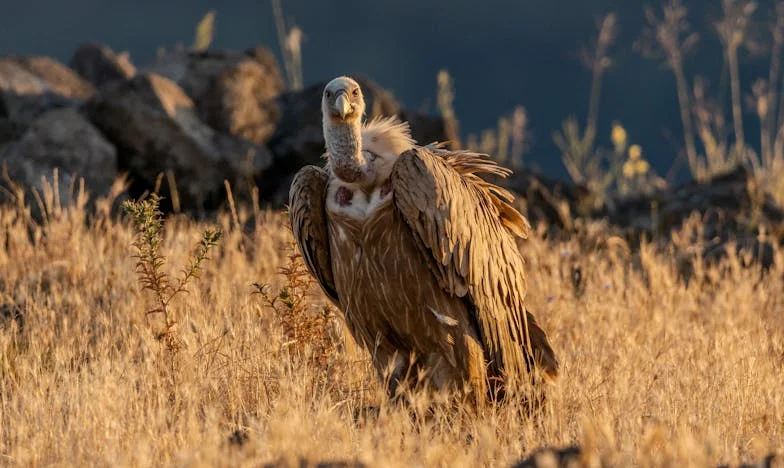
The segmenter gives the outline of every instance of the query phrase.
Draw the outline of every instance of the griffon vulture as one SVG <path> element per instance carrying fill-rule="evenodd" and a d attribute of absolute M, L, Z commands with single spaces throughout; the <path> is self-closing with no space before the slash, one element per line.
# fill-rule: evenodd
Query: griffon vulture
<path fill-rule="evenodd" d="M 290 188 L 289 212 L 294 237 L 309 269 L 333 303 L 342 311 L 348 329 L 358 343 L 370 352 L 375 367 L 393 398 L 401 383 L 409 387 L 425 384 L 431 389 L 457 391 L 483 401 L 521 389 L 534 375 L 534 366 L 551 380 L 557 375 L 558 363 L 545 335 L 525 306 L 526 282 L 523 259 L 516 245 L 515 236 L 526 237 L 528 221 L 510 205 L 512 194 L 478 177 L 479 173 L 507 176 L 510 172 L 483 155 L 465 151 L 447 151 L 438 145 L 416 146 L 407 124 L 388 117 L 362 124 L 365 107 L 362 91 L 354 79 L 340 76 L 327 84 L 322 97 L 323 128 L 327 152 L 326 167 L 306 166 L 297 173 Z"/>

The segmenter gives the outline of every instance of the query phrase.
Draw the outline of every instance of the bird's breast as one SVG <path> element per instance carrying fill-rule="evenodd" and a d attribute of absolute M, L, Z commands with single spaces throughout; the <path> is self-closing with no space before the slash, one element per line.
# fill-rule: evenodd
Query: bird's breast
<path fill-rule="evenodd" d="M 338 179 L 333 179 L 329 184 L 327 191 L 326 209 L 329 214 L 339 218 L 347 218 L 356 222 L 362 223 L 371 219 L 382 208 L 392 203 L 392 189 L 389 181 L 381 183 L 369 190 L 364 190 L 357 186 L 343 182 Z"/>

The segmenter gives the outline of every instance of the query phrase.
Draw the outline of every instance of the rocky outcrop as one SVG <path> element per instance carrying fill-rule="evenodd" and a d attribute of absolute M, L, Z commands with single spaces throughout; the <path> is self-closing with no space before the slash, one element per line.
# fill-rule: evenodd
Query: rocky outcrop
<path fill-rule="evenodd" d="M 195 103 L 200 117 L 203 121 L 218 131 L 243 138 L 255 144 L 264 144 L 275 130 L 279 110 L 275 99 L 284 89 L 285 85 L 274 57 L 266 48 L 259 47 L 245 52 L 231 51 L 173 52 L 158 58 L 149 70 L 167 77 L 179 85 Z"/>
<path fill-rule="evenodd" d="M 624 227 L 630 236 L 636 237 L 645 236 L 651 238 L 668 234 L 672 230 L 681 226 L 695 213 L 699 213 L 705 228 L 704 238 L 725 237 L 727 232 L 753 232 L 760 223 L 768 226 L 768 232 L 784 238 L 784 211 L 755 182 L 753 175 L 741 165 L 733 170 L 719 175 L 706 182 L 693 181 L 671 189 L 647 195 L 613 201 L 591 215 L 595 217 L 607 218 L 611 224 Z"/>
<path fill-rule="evenodd" d="M 97 87 L 112 81 L 132 78 L 136 73 L 136 68 L 132 63 L 127 53 L 117 53 L 108 47 L 97 43 L 90 42 L 80 46 L 69 61 L 69 66 L 82 77 Z"/>
<path fill-rule="evenodd" d="M 0 145 L 19 141 L 37 117 L 52 109 L 65 108 L 80 109 L 116 149 L 118 168 L 131 174 L 131 195 L 137 195 L 158 185 L 162 174 L 166 175 L 161 191 L 166 195 L 171 178 L 178 189 L 169 199 L 183 209 L 211 209 L 222 199 L 223 179 L 244 187 L 253 182 L 259 186 L 261 201 L 280 207 L 287 201 L 289 183 L 295 172 L 305 164 L 320 164 L 324 146 L 321 125 L 320 101 L 324 83 L 318 83 L 300 92 L 284 92 L 285 85 L 273 55 L 263 47 L 242 51 L 174 51 L 158 57 L 152 65 L 138 73 L 126 54 L 118 54 L 102 44 L 86 43 L 76 51 L 69 62 L 74 70 L 45 57 L 7 57 L 0 60 Z M 367 116 L 398 115 L 411 124 L 414 138 L 424 143 L 447 140 L 443 119 L 402 109 L 391 93 L 369 80 L 359 79 L 367 96 Z"/>
<path fill-rule="evenodd" d="M 53 180 L 53 170 L 57 169 L 60 189 L 60 196 L 63 201 L 68 200 L 70 186 L 80 178 L 84 178 L 86 188 L 94 195 L 102 195 L 107 193 L 117 175 L 117 159 L 115 149 L 92 124 L 74 108 L 48 110 L 34 120 L 18 140 L 9 143 L 0 149 L 0 164 L 4 164 L 12 181 L 25 187 L 35 187 L 40 191 L 43 177 Z"/>
<path fill-rule="evenodd" d="M 48 109 L 79 106 L 94 94 L 94 87 L 62 63 L 47 57 L 18 57 L 10 56 L 0 59 L 0 118 L 5 118 L 18 124 L 28 124 Z"/>
<path fill-rule="evenodd" d="M 268 167 L 271 160 L 265 148 L 217 132 L 201 121 L 193 101 L 171 80 L 153 73 L 137 74 L 132 80 L 107 84 L 86 107 L 91 121 L 117 146 L 120 168 L 129 170 L 132 177 L 145 188 L 153 187 L 160 174 L 169 174 L 174 177 L 176 190 L 169 193 L 172 203 L 181 205 L 183 210 L 203 210 L 216 206 L 222 198 L 224 178 L 233 184 L 243 186 L 256 173 Z M 164 183 L 164 194 L 169 187 Z"/>

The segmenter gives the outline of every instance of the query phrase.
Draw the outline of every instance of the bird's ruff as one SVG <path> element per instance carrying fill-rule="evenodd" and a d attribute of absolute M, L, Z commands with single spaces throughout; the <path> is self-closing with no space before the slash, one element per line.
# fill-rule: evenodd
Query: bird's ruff
<path fill-rule="evenodd" d="M 361 133 L 363 143 L 375 141 L 382 138 L 387 141 L 390 141 L 396 147 L 404 147 L 407 149 L 416 146 L 417 142 L 412 137 L 409 123 L 401 121 L 395 116 L 385 117 L 378 116 L 362 124 Z M 327 160 L 330 152 L 326 151 L 320 157 Z"/>
<path fill-rule="evenodd" d="M 416 141 L 412 137 L 409 123 L 399 120 L 396 116 L 384 117 L 377 116 L 364 124 L 362 130 L 362 135 L 363 141 L 375 141 L 381 137 L 396 147 L 412 147 L 416 145 Z"/>

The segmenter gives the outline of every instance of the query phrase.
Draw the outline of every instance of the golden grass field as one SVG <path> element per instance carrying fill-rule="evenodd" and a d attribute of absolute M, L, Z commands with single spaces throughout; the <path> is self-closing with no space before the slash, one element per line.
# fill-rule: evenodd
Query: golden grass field
<path fill-rule="evenodd" d="M 490 408 L 477 416 L 437 409 L 431 417 L 410 418 L 408 411 L 384 402 L 368 363 L 368 356 L 340 338 L 340 328 L 322 319 L 324 299 L 312 283 L 303 303 L 298 303 L 304 277 L 279 273 L 289 262 L 291 239 L 284 213 L 239 208 L 219 215 L 215 222 L 225 233 L 188 292 L 173 299 L 169 310 L 176 322 L 176 343 L 155 337 L 162 325 L 160 314 L 146 314 L 155 307 L 153 294 L 142 289 L 135 273 L 134 228 L 124 215 L 107 216 L 102 202 L 93 216 L 80 199 L 68 209 L 49 196 L 48 220 L 35 224 L 21 209 L 6 204 L 0 211 L 0 464 L 15 466 L 256 466 L 270 462 L 360 461 L 372 466 L 507 466 L 544 446 L 582 445 L 584 466 L 703 466 L 759 460 L 768 452 L 784 453 L 784 257 L 777 251 L 775 266 L 762 277 L 758 268 L 744 269 L 733 255 L 716 268 L 696 267 L 697 278 L 687 286 L 678 279 L 675 250 L 644 245 L 632 258 L 608 247 L 600 235 L 567 241 L 545 240 L 542 231 L 520 245 L 528 261 L 529 305 L 549 334 L 563 369 L 542 413 L 522 418 L 515 407 Z M 208 224 L 173 215 L 166 219 L 162 252 L 168 258 L 164 268 L 176 277 Z M 570 270 L 575 261 L 582 267 L 584 292 L 575 295 Z M 353 420 L 356 410 L 375 403 L 382 406 L 376 418 Z M 428 402 L 414 397 L 412 412 L 423 411 Z M 267 300 L 252 283 L 266 284 Z"/>

